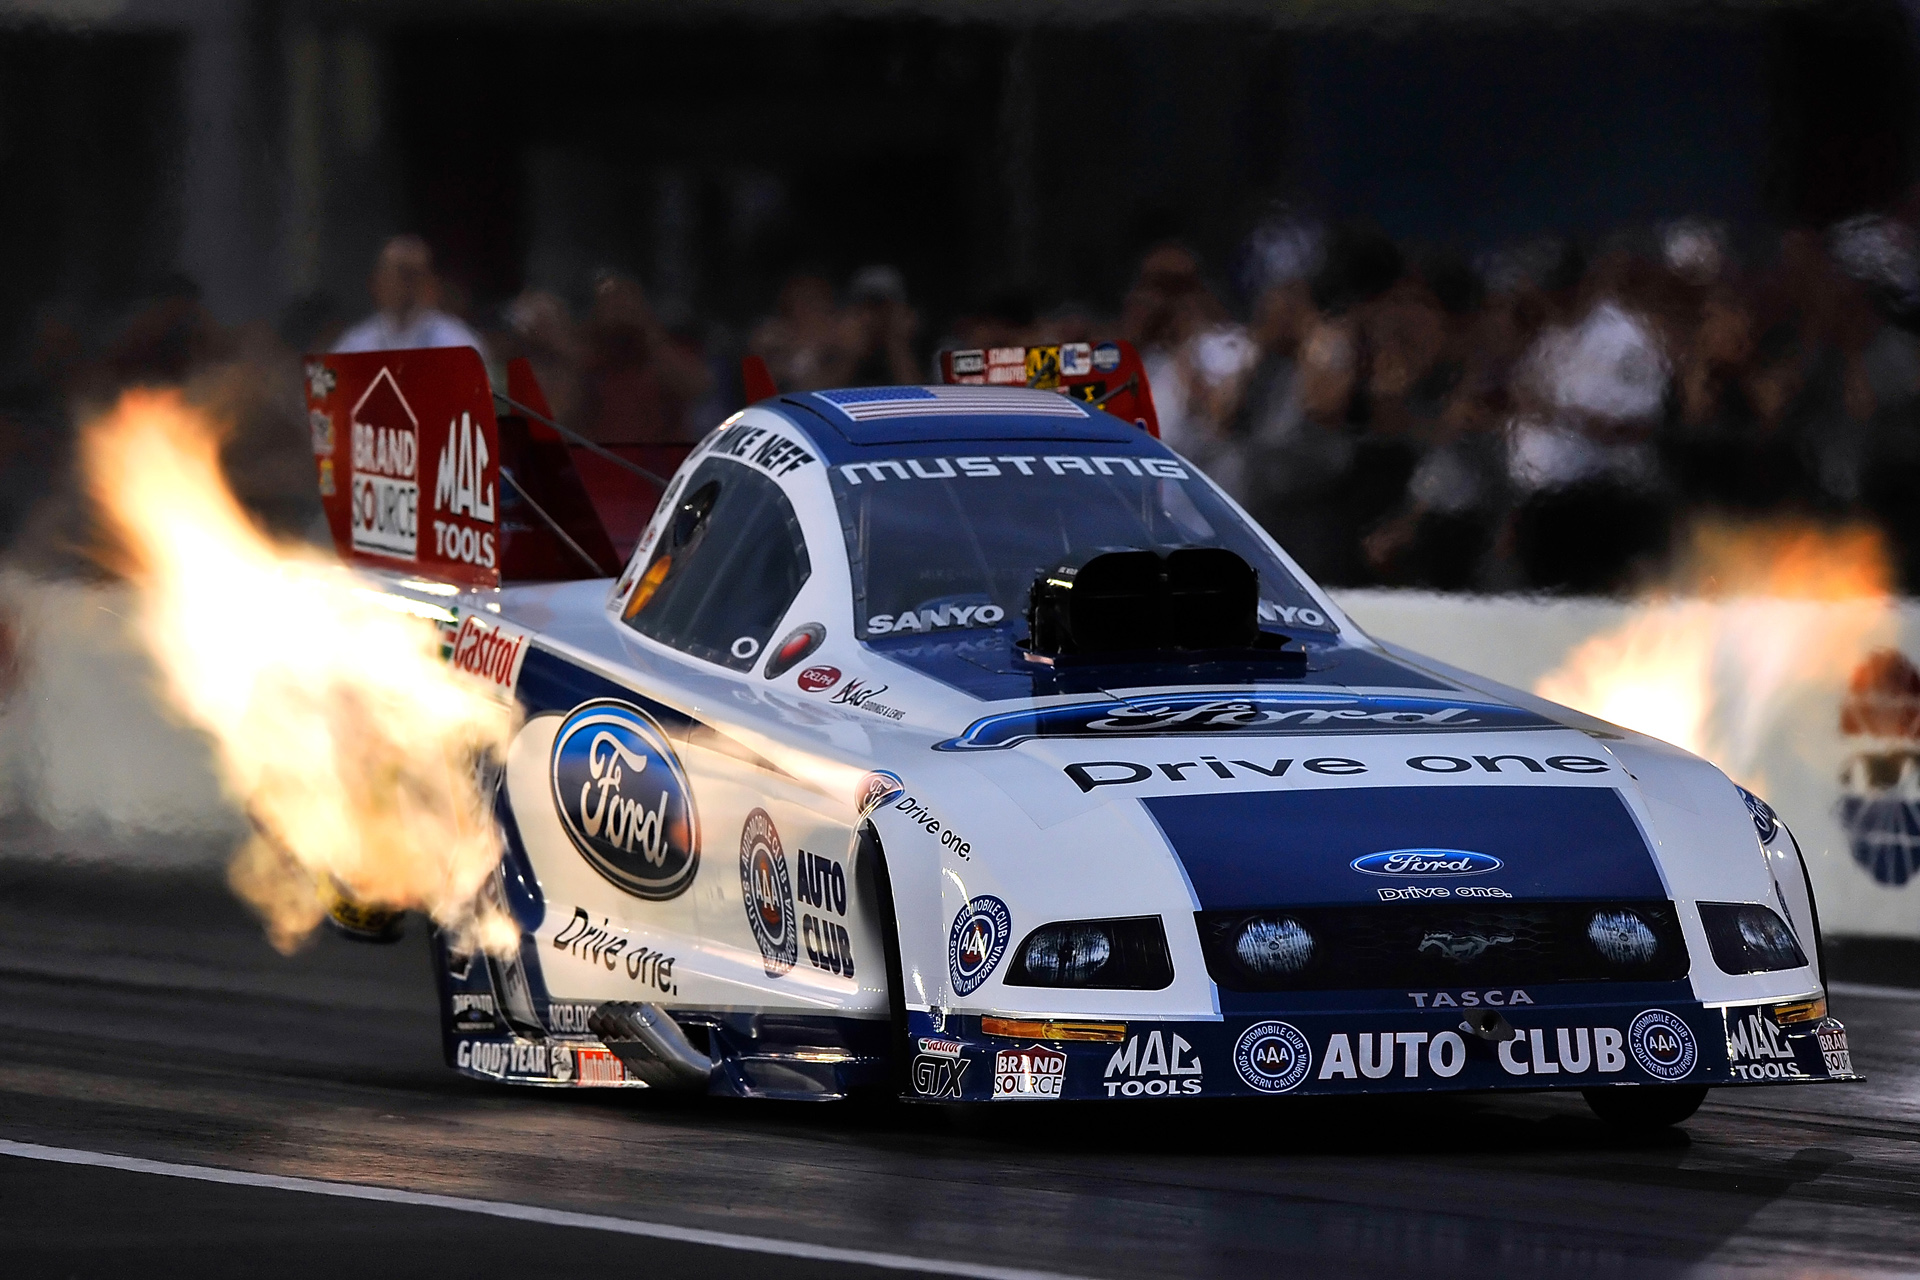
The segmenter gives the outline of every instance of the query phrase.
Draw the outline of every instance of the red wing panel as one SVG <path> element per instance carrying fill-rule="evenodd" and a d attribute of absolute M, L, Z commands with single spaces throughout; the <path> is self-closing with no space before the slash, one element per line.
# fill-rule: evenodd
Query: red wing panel
<path fill-rule="evenodd" d="M 590 451 L 576 446 L 571 449 L 574 466 L 622 561 L 629 555 L 656 509 L 661 493 L 660 487 Z M 615 444 L 602 446 L 660 477 L 671 478 L 693 449 L 692 444 Z"/>
<path fill-rule="evenodd" d="M 1136 425 L 1158 438 L 1159 427 L 1147 376 L 1136 349 L 1127 341 L 1104 341 L 1096 343 L 1064 343 L 1051 345 L 943 351 L 940 356 L 941 379 L 945 384 L 1004 385 L 1058 391 Z"/>
<path fill-rule="evenodd" d="M 468 347 L 309 356 L 306 362 L 309 417 L 323 505 L 337 551 L 348 562 L 411 571 L 429 578 L 475 587 L 498 586 L 497 523 L 500 447 L 487 374 L 479 355 Z"/>

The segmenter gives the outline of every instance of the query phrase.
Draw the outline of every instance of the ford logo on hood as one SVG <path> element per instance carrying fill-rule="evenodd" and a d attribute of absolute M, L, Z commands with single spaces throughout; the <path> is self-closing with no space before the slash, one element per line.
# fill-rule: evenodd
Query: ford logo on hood
<path fill-rule="evenodd" d="M 588 862 L 616 886 L 638 897 L 655 900 L 673 898 L 687 889 L 697 869 L 699 852 L 697 823 L 686 774 L 660 726 L 640 709 L 621 702 L 603 701 L 577 706 L 564 720 L 555 738 L 551 770 L 554 800 L 566 832 Z"/>
<path fill-rule="evenodd" d="M 1504 866 L 1501 859 L 1483 853 L 1452 849 L 1411 848 L 1377 852 L 1354 859 L 1350 865 L 1354 870 L 1369 874 L 1406 877 L 1464 876 L 1492 872 Z"/>

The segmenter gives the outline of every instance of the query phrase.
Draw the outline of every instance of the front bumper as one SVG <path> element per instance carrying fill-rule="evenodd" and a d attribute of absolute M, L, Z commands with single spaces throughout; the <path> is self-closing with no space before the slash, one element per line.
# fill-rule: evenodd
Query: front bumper
<path fill-rule="evenodd" d="M 980 1101 L 1242 1097 L 1586 1088 L 1621 1085 L 1719 1085 L 1856 1080 L 1842 1023 L 1830 1017 L 1806 1017 L 1807 1004 L 1716 1007 L 1671 1000 L 1499 1009 L 1512 1038 L 1495 1041 L 1470 1031 L 1459 1007 L 1397 1011 L 1230 1013 L 1218 1020 L 1037 1023 L 959 1015 L 910 1013 L 911 1094 L 925 1100 Z"/>

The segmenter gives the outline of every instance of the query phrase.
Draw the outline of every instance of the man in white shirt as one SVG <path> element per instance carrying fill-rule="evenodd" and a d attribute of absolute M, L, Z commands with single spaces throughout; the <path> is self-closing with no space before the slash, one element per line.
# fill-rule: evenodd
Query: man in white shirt
<path fill-rule="evenodd" d="M 486 351 L 478 336 L 458 318 L 435 309 L 440 290 L 432 269 L 431 250 L 419 236 L 401 235 L 386 242 L 370 279 L 369 287 L 378 311 L 345 332 L 334 345 L 333 351 L 343 353 L 388 350 L 468 346 L 486 357 Z"/>

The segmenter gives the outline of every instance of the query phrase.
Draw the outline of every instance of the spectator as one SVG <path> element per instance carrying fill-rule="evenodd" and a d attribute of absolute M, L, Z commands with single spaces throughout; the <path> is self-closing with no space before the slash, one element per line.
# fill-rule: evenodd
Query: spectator
<path fill-rule="evenodd" d="M 1248 379 L 1261 353 L 1244 328 L 1231 320 L 1223 304 L 1202 280 L 1198 258 L 1183 246 L 1168 243 L 1149 252 L 1123 307 L 1122 328 L 1139 348 L 1154 400 L 1163 441 L 1197 464 L 1236 497 L 1246 497 L 1247 481 L 1244 452 L 1230 430 Z"/>
<path fill-rule="evenodd" d="M 391 238 L 383 248 L 368 283 L 377 311 L 341 335 L 333 349 L 339 353 L 417 348 L 468 347 L 487 355 L 479 337 L 461 320 L 438 309 L 443 288 L 433 271 L 431 250 L 419 236 L 403 235 Z"/>
<path fill-rule="evenodd" d="M 809 272 L 790 276 L 781 289 L 775 314 L 759 323 L 752 336 L 749 349 L 763 357 L 777 386 L 783 390 L 810 390 L 846 385 L 853 373 L 857 356 L 846 319 L 835 307 L 832 286 L 823 276 Z"/>
<path fill-rule="evenodd" d="M 919 326 L 919 317 L 909 305 L 904 279 L 894 267 L 876 265 L 863 268 L 854 275 L 849 290 L 851 310 L 848 318 L 853 365 L 850 381 L 855 385 L 908 385 L 920 382 L 919 366 L 912 345 Z"/>
<path fill-rule="evenodd" d="M 581 335 L 565 301 L 549 291 L 527 290 L 507 307 L 506 317 L 516 353 L 528 359 L 557 421 L 570 427 L 580 421 L 584 356 Z"/>
<path fill-rule="evenodd" d="M 688 412 L 710 389 L 711 376 L 701 355 L 670 335 L 654 313 L 638 280 L 610 272 L 602 274 L 596 286 L 593 308 L 586 326 L 582 410 L 585 434 L 602 443 L 675 443 L 693 439 Z"/>

